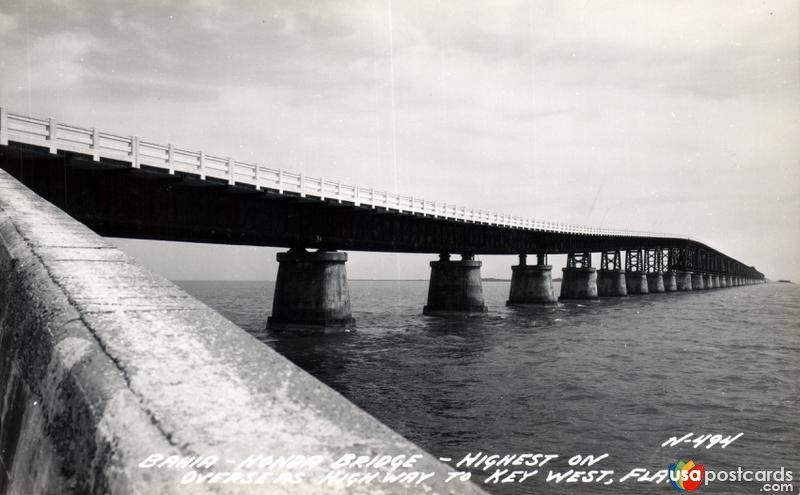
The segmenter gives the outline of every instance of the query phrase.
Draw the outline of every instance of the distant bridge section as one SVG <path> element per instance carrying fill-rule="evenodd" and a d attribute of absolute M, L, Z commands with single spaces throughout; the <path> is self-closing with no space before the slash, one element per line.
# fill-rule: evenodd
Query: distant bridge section
<path fill-rule="evenodd" d="M 515 268 L 509 304 L 553 302 L 547 254 L 568 254 L 560 298 L 577 299 L 740 285 L 765 279 L 759 271 L 697 240 L 670 234 L 581 226 L 509 215 L 387 192 L 225 157 L 64 123 L 12 113 L 0 107 L 0 166 L 52 203 L 102 235 L 129 238 L 285 247 L 291 250 L 281 258 L 281 265 L 317 266 L 319 273 L 308 279 L 331 276 L 330 264 L 341 264 L 337 277 L 344 277 L 345 253 L 331 254 L 335 250 L 373 251 L 439 254 L 440 260 L 433 262 L 427 310 L 430 314 L 484 311 L 477 254 L 519 254 L 521 264 Z M 283 306 L 302 307 L 319 303 L 302 300 L 306 291 L 276 291 L 276 298 L 287 298 Z M 315 314 L 314 321 L 350 322 L 348 295 L 336 314 Z M 602 253 L 599 274 L 592 265 L 592 253 Z M 329 286 L 331 291 L 348 292 L 340 279 Z M 538 256 L 535 266 L 526 263 L 528 253 Z M 450 260 L 450 254 L 461 254 L 461 261 Z M 304 274 L 291 270 L 293 281 Z M 572 274 L 580 274 L 579 281 L 572 284 Z"/>

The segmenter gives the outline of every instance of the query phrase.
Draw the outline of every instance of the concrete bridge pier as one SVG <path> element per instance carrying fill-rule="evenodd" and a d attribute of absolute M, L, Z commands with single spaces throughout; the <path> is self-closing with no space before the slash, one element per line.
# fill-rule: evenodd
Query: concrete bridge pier
<path fill-rule="evenodd" d="M 598 298 L 597 275 L 596 268 L 591 267 L 591 252 L 583 252 L 581 253 L 568 253 L 567 267 L 562 269 L 562 282 L 559 300 L 592 299 Z"/>
<path fill-rule="evenodd" d="M 645 272 L 635 271 L 626 273 L 626 284 L 628 289 L 628 293 L 632 295 L 648 294 L 648 281 Z"/>
<path fill-rule="evenodd" d="M 290 331 L 332 333 L 347 331 L 355 327 L 355 323 L 351 313 L 350 299 L 345 266 L 348 254 L 340 252 L 319 250 L 315 252 L 309 252 L 302 248 L 293 248 L 288 251 L 276 254 L 279 265 L 274 294 L 272 314 L 268 319 L 267 328 L 276 331 Z"/>
<path fill-rule="evenodd" d="M 512 267 L 512 277 L 509 298 L 506 305 L 545 304 L 555 303 L 556 301 L 552 285 L 552 266 L 547 264 L 546 254 L 540 252 L 537 256 L 537 265 L 526 265 L 526 254 L 519 254 L 519 265 Z"/>
<path fill-rule="evenodd" d="M 715 288 L 713 275 L 708 273 L 704 275 L 704 284 L 706 289 L 711 289 Z"/>
<path fill-rule="evenodd" d="M 678 290 L 677 283 L 677 272 L 673 270 L 669 270 L 663 273 L 663 281 L 665 292 L 674 292 Z"/>
<path fill-rule="evenodd" d="M 646 273 L 643 270 L 642 250 L 628 250 L 626 253 L 626 281 L 627 291 L 629 295 L 648 294 L 648 282 Z"/>
<path fill-rule="evenodd" d="M 601 268 L 597 273 L 597 284 L 598 296 L 603 297 L 622 297 L 627 296 L 627 288 L 625 275 L 625 271 L 622 267 L 622 260 L 620 251 L 605 251 L 601 253 Z"/>
<path fill-rule="evenodd" d="M 693 290 L 692 282 L 693 280 L 693 273 L 689 271 L 675 271 L 676 282 L 676 286 L 678 291 L 689 291 Z"/>
<path fill-rule="evenodd" d="M 625 270 L 621 269 L 600 269 L 597 273 L 597 284 L 598 296 L 603 297 L 622 297 L 627 296 L 627 287 Z"/>
<path fill-rule="evenodd" d="M 720 276 L 719 277 L 719 287 L 724 288 L 728 287 L 727 276 L 728 275 L 722 275 Z"/>
<path fill-rule="evenodd" d="M 661 293 L 665 292 L 665 286 L 662 272 L 652 272 L 646 274 L 647 284 L 649 293 Z"/>
<path fill-rule="evenodd" d="M 704 275 L 701 273 L 695 273 L 697 272 L 691 274 L 692 290 L 705 290 Z"/>
<path fill-rule="evenodd" d="M 451 261 L 449 253 L 441 253 L 438 261 L 430 261 L 431 271 L 427 303 L 423 309 L 423 314 L 434 316 L 465 315 L 485 313 L 487 309 L 484 303 L 480 270 L 482 263 L 474 259 L 474 254 L 466 253 L 461 255 L 461 260 Z"/>

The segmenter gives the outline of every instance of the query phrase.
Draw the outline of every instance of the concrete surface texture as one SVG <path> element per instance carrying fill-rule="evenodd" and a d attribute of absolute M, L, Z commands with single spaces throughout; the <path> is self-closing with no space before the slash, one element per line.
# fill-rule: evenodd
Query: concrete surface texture
<path fill-rule="evenodd" d="M 689 291 L 693 290 L 692 281 L 693 283 L 693 276 L 692 272 L 682 271 L 676 271 L 676 286 L 679 291 Z"/>
<path fill-rule="evenodd" d="M 296 366 L 160 276 L 155 275 L 0 170 L 0 394 L 4 397 L 0 414 L 0 458 L 9 476 L 0 476 L 0 493 L 84 494 L 161 493 L 373 493 L 376 486 L 324 487 L 310 483 L 311 475 L 321 477 L 342 454 L 423 454 L 416 468 L 438 474 L 412 491 L 430 493 L 482 493 L 475 485 L 442 483 L 448 468 Z M 297 485 L 178 485 L 180 471 L 141 469 L 137 464 L 153 453 L 187 456 L 216 455 L 223 459 L 242 459 L 252 454 L 319 454 L 327 460 Z M 379 485 L 383 493 L 409 493 L 405 485 Z"/>
<path fill-rule="evenodd" d="M 308 252 L 301 248 L 293 248 L 286 252 L 276 254 L 279 265 L 274 295 L 272 313 L 268 320 L 268 328 L 275 330 L 333 333 L 345 331 L 354 328 L 355 322 L 352 317 L 349 290 L 345 266 L 348 254 L 340 252 L 324 251 Z"/>
<path fill-rule="evenodd" d="M 625 270 L 613 269 L 600 269 L 597 273 L 597 283 L 598 295 L 601 297 L 622 297 L 627 296 L 627 288 L 625 274 Z"/>
<path fill-rule="evenodd" d="M 452 260 L 446 259 L 430 262 L 431 270 L 427 303 L 423 309 L 423 313 L 429 315 L 466 314 L 484 313 L 488 310 L 484 304 L 484 299 L 480 272 L 481 262 L 473 259 Z"/>
<path fill-rule="evenodd" d="M 702 290 L 706 288 L 704 282 L 704 277 L 702 273 L 692 273 L 691 277 L 692 289 L 695 290 Z"/>
<path fill-rule="evenodd" d="M 674 292 L 678 290 L 677 283 L 677 274 L 674 270 L 669 270 L 663 273 L 663 280 L 664 288 L 666 292 Z"/>
<path fill-rule="evenodd" d="M 665 292 L 664 275 L 660 272 L 656 272 L 654 273 L 647 273 L 647 277 L 648 293 L 660 293 Z"/>
<path fill-rule="evenodd" d="M 556 301 L 552 285 L 552 266 L 548 265 L 517 265 L 512 267 L 512 277 L 507 305 L 528 304 L 544 304 L 555 303 Z"/>
<path fill-rule="evenodd" d="M 644 294 L 648 294 L 648 283 L 646 274 L 644 272 L 636 271 L 628 271 L 626 274 L 626 282 L 628 294 L 633 295 Z"/>
<path fill-rule="evenodd" d="M 563 300 L 580 299 L 595 299 L 598 297 L 597 280 L 597 272 L 595 268 L 591 267 L 583 268 L 562 268 L 562 279 L 561 290 L 559 299 Z"/>

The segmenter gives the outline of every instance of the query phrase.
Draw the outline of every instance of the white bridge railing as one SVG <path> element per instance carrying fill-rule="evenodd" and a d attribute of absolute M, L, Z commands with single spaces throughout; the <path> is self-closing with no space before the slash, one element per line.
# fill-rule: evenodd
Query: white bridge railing
<path fill-rule="evenodd" d="M 227 181 L 231 185 L 238 183 L 253 185 L 258 189 L 267 188 L 283 193 L 290 192 L 303 196 L 310 195 L 325 199 L 351 202 L 360 206 L 377 207 L 456 220 L 532 230 L 576 234 L 651 237 L 683 237 L 670 234 L 583 226 L 528 218 L 461 206 L 347 184 L 321 177 L 312 177 L 299 173 L 252 163 L 241 162 L 233 159 L 151 142 L 132 136 L 125 136 L 62 123 L 52 119 L 41 119 L 9 112 L 0 106 L 0 145 L 6 145 L 11 141 L 46 147 L 52 153 L 62 150 L 90 155 L 96 162 L 103 158 L 130 162 L 133 168 L 144 166 L 162 169 L 171 174 L 178 172 L 194 174 L 203 179 L 210 177 Z"/>

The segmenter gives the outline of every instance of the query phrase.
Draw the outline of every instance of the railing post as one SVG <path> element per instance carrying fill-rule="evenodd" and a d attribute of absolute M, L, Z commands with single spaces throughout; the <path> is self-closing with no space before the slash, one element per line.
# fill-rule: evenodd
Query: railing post
<path fill-rule="evenodd" d="M 139 138 L 135 136 L 131 136 L 131 152 L 132 168 L 140 168 L 139 159 Z"/>
<path fill-rule="evenodd" d="M 205 172 L 205 154 L 202 150 L 199 153 L 199 169 L 200 179 L 204 181 L 206 177 Z"/>
<path fill-rule="evenodd" d="M 277 185 L 278 191 L 282 195 L 284 191 L 283 188 L 283 171 L 281 167 L 278 171 L 278 181 Z"/>
<path fill-rule="evenodd" d="M 99 132 L 97 128 L 92 128 L 92 138 L 91 147 L 93 154 L 93 161 L 99 161 L 100 157 L 99 156 L 99 145 L 100 139 Z"/>
<path fill-rule="evenodd" d="M 233 159 L 229 157 L 227 160 L 228 166 L 228 175 L 229 173 L 228 184 L 231 185 L 235 185 L 234 170 L 234 163 Z"/>
<path fill-rule="evenodd" d="M 254 177 L 255 187 L 256 191 L 260 191 L 260 177 L 259 170 L 260 166 L 257 162 L 254 165 Z"/>
<path fill-rule="evenodd" d="M 175 173 L 174 147 L 173 144 L 169 144 L 168 147 L 168 151 L 167 162 L 168 166 L 169 174 L 174 175 Z"/>
<path fill-rule="evenodd" d="M 341 181 L 338 181 L 336 184 L 336 188 L 337 190 L 336 195 L 339 203 L 341 203 L 342 199 L 341 190 Z"/>
<path fill-rule="evenodd" d="M 300 195 L 301 197 L 305 197 L 305 178 L 303 173 L 299 173 L 299 189 Z"/>
<path fill-rule="evenodd" d="M 325 181 L 324 177 L 320 176 L 319 180 L 320 182 L 319 191 L 320 189 L 320 199 L 325 199 L 325 195 L 324 186 Z"/>
<path fill-rule="evenodd" d="M 49 142 L 49 151 L 52 155 L 57 153 L 57 146 L 56 142 L 57 136 L 57 123 L 54 118 L 50 118 L 48 126 L 48 134 L 47 139 Z"/>
<path fill-rule="evenodd" d="M 360 186 L 355 184 L 354 189 L 354 202 L 355 206 L 360 206 Z"/>

